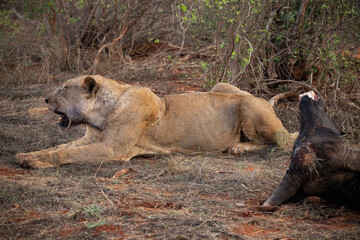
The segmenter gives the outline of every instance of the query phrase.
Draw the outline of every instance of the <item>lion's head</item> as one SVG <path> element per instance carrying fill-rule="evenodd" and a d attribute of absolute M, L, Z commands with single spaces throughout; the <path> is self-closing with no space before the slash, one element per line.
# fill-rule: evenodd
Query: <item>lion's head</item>
<path fill-rule="evenodd" d="M 45 98 L 45 101 L 48 105 L 49 110 L 53 112 L 62 116 L 59 124 L 59 128 L 61 132 L 65 132 L 72 126 L 84 123 L 84 124 L 88 124 L 93 125 L 91 121 L 91 115 L 92 107 L 96 100 L 96 96 L 99 89 L 99 84 L 93 77 L 87 76 L 85 77 L 80 77 L 71 79 L 66 82 L 61 86 L 56 89 Z"/>

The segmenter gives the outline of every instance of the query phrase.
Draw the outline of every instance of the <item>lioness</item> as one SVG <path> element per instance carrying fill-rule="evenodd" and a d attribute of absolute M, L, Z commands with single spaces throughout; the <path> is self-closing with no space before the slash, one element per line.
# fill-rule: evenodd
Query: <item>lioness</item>
<path fill-rule="evenodd" d="M 86 134 L 78 140 L 49 149 L 27 153 L 18 153 L 16 158 L 22 166 L 37 168 L 53 167 L 75 162 L 85 162 L 121 160 L 126 161 L 137 155 L 165 153 L 169 154 L 175 152 L 186 153 L 228 151 L 233 154 L 239 154 L 245 151 L 257 150 L 265 147 L 269 144 L 276 143 L 278 133 L 289 134 L 276 116 L 270 104 L 265 100 L 252 95 L 228 84 L 217 84 L 211 92 L 204 92 L 169 95 L 162 97 L 156 96 L 149 88 L 133 86 L 97 75 L 95 76 L 82 76 L 69 80 L 47 96 L 45 100 L 50 110 L 62 116 L 59 124 L 61 131 L 66 131 L 72 126 L 86 124 Z M 245 137 L 248 142 L 241 142 Z"/>

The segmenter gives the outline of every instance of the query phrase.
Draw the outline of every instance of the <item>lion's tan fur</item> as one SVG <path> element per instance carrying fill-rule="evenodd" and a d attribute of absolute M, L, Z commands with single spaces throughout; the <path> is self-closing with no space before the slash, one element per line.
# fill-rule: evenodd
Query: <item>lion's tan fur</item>
<path fill-rule="evenodd" d="M 75 162 L 128 160 L 137 155 L 180 152 L 185 153 L 228 151 L 234 154 L 260 149 L 276 142 L 276 135 L 280 132 L 288 134 L 281 122 L 276 116 L 270 104 L 265 100 L 252 95 L 228 84 L 219 84 L 210 92 L 187 93 L 158 97 L 148 88 L 134 86 L 97 76 L 82 76 L 67 81 L 63 86 L 57 89 L 48 96 L 50 110 L 66 113 L 73 122 L 80 121 L 86 122 L 87 129 L 85 136 L 72 142 L 49 149 L 35 152 L 17 154 L 16 158 L 21 164 L 36 168 L 58 166 L 63 164 Z M 251 141 L 247 142 L 240 142 L 241 133 Z M 85 90 L 89 88 L 89 79 L 97 83 L 91 86 L 90 93 Z"/>

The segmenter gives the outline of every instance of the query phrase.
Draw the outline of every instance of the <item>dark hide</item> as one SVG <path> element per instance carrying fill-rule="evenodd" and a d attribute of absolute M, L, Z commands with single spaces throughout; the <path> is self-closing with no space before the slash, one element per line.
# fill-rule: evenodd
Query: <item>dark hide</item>
<path fill-rule="evenodd" d="M 327 117 L 325 113 L 323 100 L 315 95 L 314 100 L 305 94 L 300 101 L 300 133 L 294 144 L 290 165 L 286 173 L 278 187 L 269 199 L 265 202 L 263 206 L 274 206 L 288 202 L 298 202 L 309 196 L 318 196 L 330 202 L 348 206 L 353 208 L 360 209 L 360 151 L 346 147 L 340 137 L 340 133 L 334 125 Z"/>

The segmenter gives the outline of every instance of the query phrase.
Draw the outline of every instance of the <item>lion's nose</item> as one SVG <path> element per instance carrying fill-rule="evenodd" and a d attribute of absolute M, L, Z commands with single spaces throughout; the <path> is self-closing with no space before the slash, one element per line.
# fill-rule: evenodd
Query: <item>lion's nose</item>
<path fill-rule="evenodd" d="M 45 98 L 45 102 L 48 104 L 49 103 L 49 99 L 47 98 Z"/>

